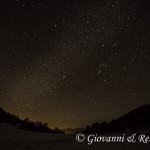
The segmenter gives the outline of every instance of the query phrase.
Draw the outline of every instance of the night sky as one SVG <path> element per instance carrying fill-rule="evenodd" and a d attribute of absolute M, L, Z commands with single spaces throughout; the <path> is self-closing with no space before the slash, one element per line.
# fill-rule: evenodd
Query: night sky
<path fill-rule="evenodd" d="M 96 121 L 109 121 L 116 118 L 137 107 L 144 104 L 150 103 L 150 11 L 148 1 L 138 0 L 44 0 L 1 0 L 0 3 L 0 106 L 7 111 L 17 115 L 23 119 L 28 117 L 32 120 L 46 122 L 52 127 L 67 128 L 83 127 Z"/>

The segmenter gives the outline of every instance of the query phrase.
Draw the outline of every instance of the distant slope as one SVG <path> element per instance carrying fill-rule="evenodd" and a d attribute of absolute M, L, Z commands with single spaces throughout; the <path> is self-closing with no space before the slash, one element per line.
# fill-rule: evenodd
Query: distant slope
<path fill-rule="evenodd" d="M 100 133 L 104 134 L 110 132 L 120 132 L 128 130 L 132 132 L 136 131 L 136 130 L 144 128 L 145 129 L 150 129 L 150 104 L 147 104 L 135 109 L 132 111 L 119 118 L 108 123 L 104 122 L 100 123 L 95 123 L 90 126 L 87 127 L 81 132 L 86 133 Z"/>
<path fill-rule="evenodd" d="M 70 128 L 65 128 L 67 129 L 61 129 L 61 131 L 63 131 L 67 134 L 74 134 L 78 132 L 83 130 L 83 128 L 72 128 L 74 129 Z"/>

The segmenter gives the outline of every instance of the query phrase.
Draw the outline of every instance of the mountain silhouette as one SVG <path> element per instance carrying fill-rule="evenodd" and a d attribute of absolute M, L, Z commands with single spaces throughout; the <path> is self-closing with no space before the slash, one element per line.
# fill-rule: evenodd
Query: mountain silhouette
<path fill-rule="evenodd" d="M 150 104 L 145 104 L 147 105 L 144 105 L 135 109 L 119 118 L 111 121 L 111 122 L 106 123 L 105 121 L 101 123 L 95 123 L 90 126 L 88 126 L 81 132 L 84 133 L 88 133 L 86 134 L 95 133 L 99 133 L 103 134 L 111 132 L 123 132 L 127 131 L 134 132 L 141 129 L 150 129 Z"/>
<path fill-rule="evenodd" d="M 27 117 L 25 120 L 18 119 L 20 118 L 12 114 L 5 112 L 1 107 L 0 110 L 0 123 L 5 123 L 10 124 L 16 127 L 17 128 L 30 131 L 41 132 L 59 133 L 64 133 L 57 128 L 54 130 L 53 130 L 49 128 L 48 129 L 48 124 L 46 123 L 42 124 L 41 122 L 34 122 L 30 121 Z"/>

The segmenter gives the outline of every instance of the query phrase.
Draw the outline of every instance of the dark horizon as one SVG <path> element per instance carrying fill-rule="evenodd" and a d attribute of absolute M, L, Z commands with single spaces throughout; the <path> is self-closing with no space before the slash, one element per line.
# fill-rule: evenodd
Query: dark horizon
<path fill-rule="evenodd" d="M 46 122 L 52 127 L 58 126 L 60 128 L 65 128 L 69 127 L 74 128 L 83 127 L 88 124 L 99 121 L 100 122 L 104 120 L 109 121 L 122 115 L 144 104 L 149 103 L 150 93 L 150 86 L 149 82 L 150 78 L 150 57 L 149 53 L 150 19 L 149 6 L 147 1 L 137 0 L 121 0 L 105 0 L 94 1 L 64 0 L 60 1 L 56 0 L 32 0 L 28 1 L 24 0 L 11 0 L 13 1 L 0 0 L 0 18 L 1 22 L 0 27 L 0 106 L 5 110 L 13 114 L 17 114 L 22 119 L 28 117 L 32 120 Z"/>
<path fill-rule="evenodd" d="M 87 126 L 91 126 L 96 123 L 96 124 L 98 123 L 100 124 L 105 122 L 107 124 L 111 124 L 112 122 L 116 122 L 116 119 L 118 123 L 118 120 L 122 120 L 122 119 L 130 117 L 129 118 L 134 122 L 133 120 L 136 118 L 133 119 L 133 116 L 130 114 L 134 114 L 134 117 L 138 118 L 139 116 L 137 115 L 145 115 L 146 118 L 146 114 L 148 117 L 150 110 L 150 104 L 145 104 L 143 105 L 142 105 L 128 112 L 127 112 L 116 118 L 112 118 L 112 119 L 108 121 L 104 120 L 100 121 L 96 121 L 85 125 L 85 126 L 76 127 L 72 128 L 71 127 L 59 128 L 58 126 L 52 127 L 50 127 L 49 124 L 48 124 L 47 123 L 47 122 L 41 122 L 39 119 L 38 121 L 32 120 L 31 119 L 27 117 L 23 119 L 24 118 L 20 118 L 17 114 L 12 114 L 11 112 L 7 112 L 2 108 L 0 106 L 0 113 L 3 112 L 9 114 L 22 121 L 27 120 L 30 122 L 37 123 L 35 122 L 39 123 L 39 122 L 43 124 L 45 124 L 45 123 L 48 125 L 48 126 L 49 127 L 48 128 L 53 130 L 57 128 L 63 131 L 64 130 L 65 132 L 65 129 L 86 129 Z M 137 123 L 135 122 L 134 124 L 136 125 Z M 2 118 L 0 118 L 0 122 L 1 120 Z M 145 113 L 147 112 L 148 114 Z M 4 119 L 5 121 L 5 118 L 3 118 Z M 126 121 L 129 122 L 131 121 Z M 149 119 L 148 120 L 149 122 Z M 6 122 L 7 124 L 7 121 Z"/>

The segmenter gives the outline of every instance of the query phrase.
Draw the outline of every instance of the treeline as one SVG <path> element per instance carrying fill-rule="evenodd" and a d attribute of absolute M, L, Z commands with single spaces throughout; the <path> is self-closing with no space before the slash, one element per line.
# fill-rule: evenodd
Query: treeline
<path fill-rule="evenodd" d="M 125 122 L 119 122 L 116 120 L 114 120 L 110 122 L 106 123 L 105 121 L 101 123 L 99 123 L 97 122 L 89 126 L 89 125 L 85 127 L 86 128 L 82 130 L 84 131 L 79 131 L 85 134 L 106 134 L 112 132 L 112 133 L 121 132 L 128 132 L 133 133 L 139 130 L 144 129 L 150 129 L 150 120 L 148 121 L 140 120 L 142 121 L 135 121 L 133 118 L 133 121 L 129 122 L 131 121 Z"/>
<path fill-rule="evenodd" d="M 29 118 L 27 118 L 23 120 L 19 119 L 19 117 L 15 115 L 5 112 L 4 110 L 0 108 L 0 123 L 7 123 L 17 126 L 17 128 L 30 131 L 41 132 L 55 133 L 59 134 L 63 134 L 65 132 L 58 130 L 60 129 L 56 127 L 54 130 L 53 130 L 49 128 L 47 123 L 37 122 L 30 121 Z"/>
<path fill-rule="evenodd" d="M 52 130 L 52 129 L 49 128 L 47 123 L 37 122 L 30 121 L 29 118 L 27 118 L 23 120 L 23 123 L 21 127 L 20 128 L 24 130 L 27 130 L 39 132 L 47 132 L 61 134 L 65 132 L 58 130 L 60 129 L 56 127 L 56 128 Z"/>

